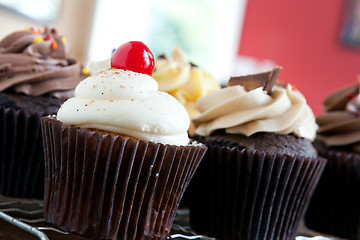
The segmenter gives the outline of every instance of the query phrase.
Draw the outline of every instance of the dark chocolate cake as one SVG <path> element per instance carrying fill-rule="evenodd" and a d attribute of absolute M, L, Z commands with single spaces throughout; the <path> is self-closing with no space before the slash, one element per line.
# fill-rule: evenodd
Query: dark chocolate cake
<path fill-rule="evenodd" d="M 11 108 L 17 110 L 22 110 L 29 114 L 33 113 L 37 113 L 41 116 L 56 114 L 58 110 L 61 105 L 65 100 L 56 98 L 51 96 L 46 96 L 46 95 L 35 97 L 22 94 L 8 93 L 0 93 L 0 107 L 5 108 Z"/>
<path fill-rule="evenodd" d="M 326 97 L 323 103 L 325 111 L 316 118 L 319 127 L 316 141 L 313 144 L 318 151 L 320 156 L 327 158 L 328 162 L 315 191 L 307 212 L 305 216 L 305 223 L 308 228 L 322 233 L 352 240 L 356 240 L 360 239 L 360 135 L 360 108 L 359 104 L 360 92 L 359 90 L 360 84 L 359 80 L 357 83 L 341 89 L 338 89 Z"/>
<path fill-rule="evenodd" d="M 218 131 L 208 137 L 198 137 L 203 141 L 215 143 L 230 147 L 237 147 L 240 149 L 246 148 L 250 150 L 256 150 L 265 152 L 273 154 L 280 154 L 292 156 L 294 157 L 299 156 L 313 158 L 317 157 L 317 152 L 309 140 L 302 138 L 297 137 L 293 135 L 281 135 L 273 133 L 267 133 L 263 132 L 257 133 L 247 137 L 247 136 L 239 134 L 227 134 L 223 131 Z"/>

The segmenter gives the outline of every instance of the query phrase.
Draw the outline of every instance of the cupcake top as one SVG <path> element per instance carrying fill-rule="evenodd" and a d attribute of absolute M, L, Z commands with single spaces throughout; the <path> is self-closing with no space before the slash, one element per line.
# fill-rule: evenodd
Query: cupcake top
<path fill-rule="evenodd" d="M 279 134 L 292 134 L 298 137 L 314 140 L 317 126 L 313 112 L 307 104 L 303 95 L 289 84 L 285 86 L 278 84 L 274 85 L 281 70 L 281 67 L 277 67 L 270 71 L 254 75 L 231 78 L 227 87 L 218 91 L 198 99 L 197 104 L 198 108 L 201 112 L 201 115 L 192 119 L 196 127 L 196 133 L 203 136 L 210 135 L 217 130 L 224 130 L 229 134 L 242 134 L 248 136 L 261 132 L 269 132 Z"/>
<path fill-rule="evenodd" d="M 179 47 L 175 47 L 172 52 L 171 58 L 166 58 L 165 55 L 160 55 L 155 61 L 155 67 L 153 76 L 157 81 L 159 85 L 159 89 L 169 93 L 179 100 L 184 105 L 190 116 L 192 118 L 200 114 L 195 103 L 198 98 L 220 89 L 220 86 L 217 80 L 211 75 L 199 67 L 189 62 L 185 61 L 185 56 Z"/>
<path fill-rule="evenodd" d="M 56 29 L 44 28 L 42 31 L 31 28 L 27 30 L 13 32 L 0 41 L 0 91 L 21 93 L 32 96 L 38 96 L 46 94 L 60 98 L 67 98 L 73 95 L 73 90 L 87 72 L 86 68 L 84 69 L 78 61 L 69 57 L 70 48 L 65 38 L 57 33 Z"/>
<path fill-rule="evenodd" d="M 336 91 L 330 94 L 323 103 L 324 107 L 324 113 L 316 118 L 316 120 L 319 126 L 317 138 L 323 142 L 327 147 L 338 147 L 353 151 L 360 152 L 360 93 L 359 95 L 360 79 L 356 84 Z"/>
<path fill-rule="evenodd" d="M 158 91 L 158 85 L 155 79 L 151 78 L 152 69 L 143 71 L 143 67 L 139 68 L 136 66 L 148 60 L 142 59 L 132 58 L 133 54 L 138 55 L 138 50 L 134 51 L 130 49 L 142 48 L 146 47 L 145 52 L 151 54 L 147 47 L 140 42 L 130 42 L 119 47 L 112 58 L 112 68 L 98 73 L 87 78 L 78 84 L 75 90 L 75 97 L 66 101 L 59 110 L 56 118 L 66 125 L 73 124 L 83 128 L 98 129 L 132 137 L 138 139 L 159 143 L 177 145 L 186 145 L 190 142 L 187 133 L 190 123 L 189 116 L 182 104 L 170 95 L 164 92 Z M 128 47 L 131 51 L 125 51 Z M 129 61 L 122 60 L 124 57 Z M 134 62 L 135 67 L 131 66 Z"/>

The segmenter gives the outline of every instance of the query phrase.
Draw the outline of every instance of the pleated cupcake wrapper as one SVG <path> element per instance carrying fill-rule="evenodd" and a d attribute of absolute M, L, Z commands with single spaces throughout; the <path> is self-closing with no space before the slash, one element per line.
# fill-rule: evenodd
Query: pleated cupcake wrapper
<path fill-rule="evenodd" d="M 323 158 L 308 159 L 300 157 L 292 158 L 288 156 L 267 154 L 245 149 L 241 150 L 235 147 L 231 148 L 214 144 L 208 144 L 208 150 L 197 171 L 191 183 L 190 193 L 193 197 L 190 202 L 190 222 L 193 230 L 221 239 L 239 239 L 244 240 L 265 239 L 269 240 L 274 239 L 294 239 L 301 219 L 308 205 L 309 200 L 324 168 L 327 160 Z"/>
<path fill-rule="evenodd" d="M 40 115 L 36 114 L 30 114 L 26 113 L 22 110 L 17 110 L 10 108 L 6 108 L 0 107 L 0 194 L 11 197 L 36 198 L 43 199 L 44 179 L 44 166 L 40 119 Z"/>
<path fill-rule="evenodd" d="M 360 154 L 343 152 L 332 150 L 325 152 L 321 152 L 322 156 L 328 159 L 328 163 L 319 182 L 318 186 L 315 191 L 307 212 L 305 218 L 305 222 L 308 227 L 317 231 L 328 234 L 344 238 L 348 238 L 354 240 L 360 239 Z"/>
<path fill-rule="evenodd" d="M 165 239 L 170 231 L 177 207 L 184 192 L 206 150 L 206 146 L 180 146 L 166 145 L 123 138 L 119 136 L 103 135 L 73 126 L 64 127 L 62 123 L 54 119 L 47 117 L 42 119 L 42 123 L 45 152 L 45 192 L 44 207 L 46 220 L 61 229 L 95 239 Z"/>

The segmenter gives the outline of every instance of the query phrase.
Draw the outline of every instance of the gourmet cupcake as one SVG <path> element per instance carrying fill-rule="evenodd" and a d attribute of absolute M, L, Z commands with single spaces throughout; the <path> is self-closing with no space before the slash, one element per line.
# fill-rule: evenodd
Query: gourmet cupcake
<path fill-rule="evenodd" d="M 359 92 L 360 82 L 357 82 L 357 84 L 335 91 L 326 98 L 324 102 L 324 113 L 318 116 L 316 120 L 319 126 L 317 138 L 315 145 L 320 155 L 328 159 L 328 163 L 320 180 L 310 204 L 305 218 L 305 222 L 308 227 L 319 232 L 353 240 L 360 239 L 360 208 L 359 204 L 360 200 L 360 135 L 358 131 L 360 124 L 359 111 L 360 113 L 360 96 Z"/>
<path fill-rule="evenodd" d="M 189 116 L 180 102 L 167 93 L 159 91 L 157 83 L 151 76 L 154 65 L 154 59 L 149 49 L 142 42 L 129 42 L 119 47 L 114 54 L 111 61 L 112 68 L 91 76 L 79 83 L 75 90 L 75 97 L 66 101 L 55 116 L 43 117 L 42 124 L 45 153 L 45 190 L 44 209 L 46 221 L 63 230 L 79 234 L 92 239 L 165 239 L 169 233 L 181 197 L 206 150 L 205 146 L 189 140 L 187 133 L 190 122 Z"/>
<path fill-rule="evenodd" d="M 316 126 L 314 116 L 304 97 L 290 85 L 274 85 L 281 69 L 277 67 L 270 71 L 258 74 L 231 78 L 227 87 L 206 96 L 198 99 L 197 105 L 202 114 L 193 119 L 198 137 L 194 138 L 207 145 L 208 150 L 191 183 L 190 222 L 192 228 L 196 231 L 221 239 L 240 239 L 244 240 L 263 239 L 294 239 L 300 222 L 307 207 L 310 198 L 326 163 L 326 159 L 319 157 L 311 143 L 315 136 Z"/>
<path fill-rule="evenodd" d="M 40 121 L 42 116 L 56 113 L 66 98 L 73 95 L 73 91 L 86 72 L 79 62 L 69 57 L 69 46 L 63 36 L 59 35 L 55 29 L 46 28 L 42 31 L 31 29 L 11 33 L 0 41 L 0 114 L 1 130 L 0 145 L 1 149 L 0 164 L 0 194 L 8 196 L 43 198 L 44 176 L 43 152 Z"/>
<path fill-rule="evenodd" d="M 159 86 L 159 90 L 164 91 L 169 93 L 181 102 L 185 107 L 188 112 L 191 119 L 200 114 L 200 113 L 196 106 L 196 101 L 198 98 L 220 89 L 220 86 L 217 80 L 210 74 L 194 64 L 185 60 L 185 55 L 179 47 L 175 47 L 170 58 L 168 58 L 164 55 L 158 56 L 155 60 L 155 68 L 152 76 L 157 80 Z M 194 131 L 194 129 L 192 123 L 189 132 L 191 135 Z"/>

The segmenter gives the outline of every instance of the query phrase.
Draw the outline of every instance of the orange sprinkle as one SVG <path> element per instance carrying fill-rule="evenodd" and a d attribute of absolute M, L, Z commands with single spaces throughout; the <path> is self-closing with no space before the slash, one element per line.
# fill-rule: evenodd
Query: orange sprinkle
<path fill-rule="evenodd" d="M 296 91 L 297 90 L 296 86 L 292 85 L 291 84 L 292 90 L 292 91 Z"/>
<path fill-rule="evenodd" d="M 56 40 L 52 41 L 51 46 L 54 50 L 56 50 L 58 46 L 56 41 L 54 41 Z"/>
<path fill-rule="evenodd" d="M 40 29 L 36 30 L 38 31 L 33 31 L 32 33 L 33 35 L 37 35 L 40 34 Z"/>

